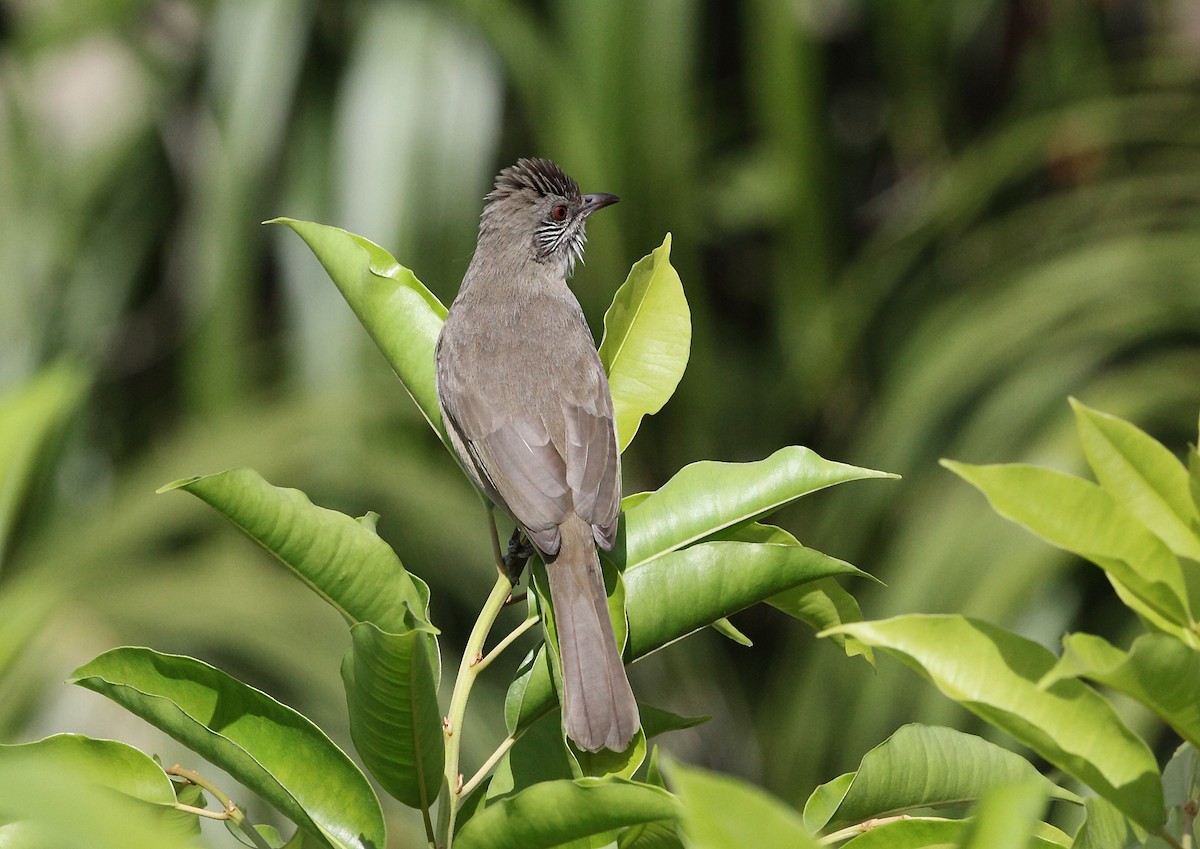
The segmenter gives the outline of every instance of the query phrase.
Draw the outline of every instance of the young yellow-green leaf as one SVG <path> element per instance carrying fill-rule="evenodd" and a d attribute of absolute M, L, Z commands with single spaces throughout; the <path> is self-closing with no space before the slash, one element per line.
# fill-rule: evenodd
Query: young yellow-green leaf
<path fill-rule="evenodd" d="M 711 536 L 727 528 L 756 520 L 809 493 L 844 482 L 868 478 L 894 478 L 894 475 L 825 460 L 809 449 L 797 445 L 780 449 L 764 460 L 748 463 L 702 461 L 686 466 L 658 490 L 626 509 L 612 557 L 628 575 L 653 559 Z"/>
<path fill-rule="evenodd" d="M 1054 785 L 1023 758 L 981 738 L 948 728 L 910 724 L 900 728 L 889 738 L 864 756 L 857 771 L 841 777 L 816 789 L 805 809 L 805 822 L 810 829 L 833 830 L 870 819 L 900 814 L 919 808 L 934 807 L 978 799 L 995 786 L 1019 783 L 1040 787 L 1041 794 L 1074 801 L 1081 801 L 1073 794 Z"/>
<path fill-rule="evenodd" d="M 1200 560 L 1200 537 L 1196 533 L 1200 523 L 1200 512 L 1191 497 L 1188 471 L 1167 448 L 1134 425 L 1120 418 L 1096 411 L 1071 398 L 1080 439 L 1090 466 L 1101 486 L 1157 535 L 1179 556 Z"/>
<path fill-rule="evenodd" d="M 1144 634 L 1135 640 L 1127 653 L 1097 636 L 1077 633 L 1068 635 L 1063 639 L 1064 653 L 1042 680 L 1043 687 L 1066 678 L 1087 678 L 1126 694 L 1150 708 L 1192 745 L 1200 745 L 1200 653 L 1168 635 L 1157 633 Z"/>
<path fill-rule="evenodd" d="M 757 787 L 731 777 L 671 762 L 667 774 L 670 786 L 679 798 L 681 805 L 679 820 L 684 843 L 690 849 L 744 849 L 748 847 L 788 847 L 792 849 L 817 849 L 818 844 L 806 829 L 799 813 Z"/>
<path fill-rule="evenodd" d="M 689 309 L 679 276 L 670 263 L 671 235 L 667 234 L 661 246 L 633 265 L 626 280 L 617 291 L 604 319 L 605 332 L 599 348 L 599 355 L 609 377 L 620 451 L 624 451 L 635 435 L 644 416 L 656 414 L 670 398 L 684 373 L 690 353 L 691 330 Z"/>
<path fill-rule="evenodd" d="M 538 783 L 510 797 L 498 800 L 479 811 L 463 826 L 453 844 L 459 849 L 544 849 L 639 823 L 673 818 L 676 813 L 676 800 L 661 788 L 617 778 L 597 779 L 586 778 L 575 780 L 555 780 Z"/>
<path fill-rule="evenodd" d="M 975 466 L 944 460 L 942 464 L 984 493 L 995 510 L 1055 546 L 1074 553 L 1100 566 L 1118 587 L 1122 587 L 1158 615 L 1186 630 L 1193 622 L 1180 563 L 1164 543 L 1144 526 L 1132 513 L 1098 485 L 1082 479 L 1040 467 L 1018 464 Z"/>
<path fill-rule="evenodd" d="M 182 489 L 205 501 L 282 562 L 351 623 L 370 621 L 387 631 L 400 633 L 412 627 L 411 619 L 425 620 L 429 591 L 422 581 L 407 573 L 394 551 L 371 527 L 344 514 L 316 506 L 301 491 L 273 486 L 251 469 L 235 469 L 217 474 L 186 479 L 162 487 L 159 492 Z"/>
<path fill-rule="evenodd" d="M 1062 680 L 1043 690 L 1037 684 L 1056 662 L 1053 654 L 1036 643 L 984 622 L 953 615 L 909 615 L 886 620 L 843 625 L 834 630 L 854 635 L 867 644 L 888 651 L 932 682 L 940 691 L 1084 783 L 1143 826 L 1152 830 L 1164 820 L 1163 799 L 1156 761 L 1145 743 L 1129 730 L 1106 699 L 1076 679 Z"/>
<path fill-rule="evenodd" d="M 384 632 L 371 622 L 360 622 L 351 628 L 352 646 L 341 666 L 347 697 L 351 735 L 357 752 L 373 776 L 389 794 L 410 807 L 429 810 L 438 794 L 444 765 L 443 732 L 437 698 L 437 640 L 428 629 L 417 628 L 398 634 Z"/>
<path fill-rule="evenodd" d="M 144 648 L 124 647 L 108 651 L 74 672 L 70 681 L 112 699 L 221 768 L 271 804 L 298 825 L 324 837 L 336 849 L 383 849 L 386 845 L 384 819 L 374 792 L 360 770 L 323 732 L 303 716 L 261 692 L 200 661 L 186 657 L 162 654 Z"/>
<path fill-rule="evenodd" d="M 15 745 L 0 745 L 0 764 L 18 766 L 22 764 L 39 763 L 55 768 L 60 776 L 70 776 L 70 781 L 107 787 L 118 791 L 132 798 L 160 806 L 170 806 L 177 800 L 171 781 L 155 761 L 139 750 L 118 741 L 97 739 L 75 734 L 56 734 L 35 742 Z"/>
<path fill-rule="evenodd" d="M 302 238 L 320 262 L 427 420 L 448 447 L 448 442 L 437 399 L 434 351 L 447 310 L 410 270 L 400 265 L 386 250 L 364 238 L 335 227 L 287 218 L 278 218 L 268 222 L 287 225 Z"/>

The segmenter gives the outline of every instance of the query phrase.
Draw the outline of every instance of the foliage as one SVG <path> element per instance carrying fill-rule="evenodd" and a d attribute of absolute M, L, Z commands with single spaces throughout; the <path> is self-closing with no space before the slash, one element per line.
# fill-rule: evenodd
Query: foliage
<path fill-rule="evenodd" d="M 1197 405 L 1197 62 L 1190 0 L 817 3 L 607 0 L 602 3 L 215 0 L 49 2 L 0 4 L 0 278 L 0 391 L 8 401 L 62 367 L 72 372 L 0 446 L 35 445 L 23 484 L 2 487 L 0 590 L 0 741 L 33 740 L 59 728 L 119 737 L 176 760 L 186 751 L 150 727 L 127 726 L 60 680 L 106 647 L 127 642 L 201 657 L 299 709 L 350 751 L 343 659 L 347 625 L 282 570 L 259 569 L 233 531 L 153 489 L 180 472 L 249 466 L 351 516 L 381 512 L 380 535 L 430 582 L 443 651 L 459 652 L 492 571 L 481 524 L 459 521 L 477 502 L 392 379 L 304 245 L 285 229 L 253 226 L 284 211 L 362 232 L 400 256 L 419 257 L 423 281 L 444 301 L 461 277 L 490 175 L 517 155 L 552 155 L 589 187 L 622 195 L 617 215 L 597 223 L 577 288 L 594 320 L 627 264 L 673 230 L 672 261 L 686 282 L 696 344 L 673 402 L 642 424 L 624 466 L 631 490 L 655 488 L 699 457 L 757 461 L 786 443 L 905 475 L 904 485 L 839 488 L 776 516 L 788 529 L 732 527 L 722 539 L 792 539 L 863 566 L 887 585 L 856 585 L 857 602 L 829 578 L 774 597 L 771 604 L 829 627 L 861 606 L 876 618 L 912 613 L 965 613 L 1049 645 L 1066 631 L 1085 631 L 1142 654 L 1103 573 L 996 520 L 935 465 L 943 454 L 984 463 L 1013 458 L 1078 472 L 1061 399 L 1068 394 L 1136 422 L 1171 447 L 1189 439 Z M 896 663 L 853 664 L 773 611 L 735 616 L 718 627 L 757 647 L 752 654 L 708 629 L 634 665 L 634 687 L 679 712 L 713 714 L 713 722 L 668 738 L 675 757 L 748 777 L 794 806 L 905 724 L 948 725 L 996 739 L 999 733 Z M 463 757 L 479 764 L 506 729 L 499 672 L 475 686 Z M 1160 722 L 1118 697 L 1120 715 L 1164 759 L 1177 742 Z M 383 797 L 391 835 L 421 834 L 421 823 Z M 1126 678 L 1129 667 L 1080 642 L 1085 663 Z"/>

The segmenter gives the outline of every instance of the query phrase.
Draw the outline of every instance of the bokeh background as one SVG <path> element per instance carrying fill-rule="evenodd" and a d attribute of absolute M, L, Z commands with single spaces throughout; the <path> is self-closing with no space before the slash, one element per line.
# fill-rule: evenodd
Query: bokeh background
<path fill-rule="evenodd" d="M 1193 0 L 607 0 L 595 2 L 288 0 L 0 0 L 0 461 L 9 472 L 0 499 L 0 742 L 24 741 L 62 730 L 119 738 L 182 760 L 185 753 L 99 697 L 62 684 L 73 668 L 115 644 L 142 644 L 203 657 L 299 709 L 348 746 L 338 663 L 349 642 L 338 616 L 198 501 L 154 490 L 171 479 L 244 465 L 346 513 L 380 512 L 380 532 L 434 589 L 433 616 L 448 654 L 458 649 L 492 580 L 479 504 L 307 249 L 291 232 L 258 223 L 281 214 L 339 225 L 382 243 L 448 304 L 470 257 L 482 197 L 498 168 L 526 154 L 554 157 L 588 190 L 619 193 L 623 203 L 595 218 L 576 288 L 594 328 L 630 265 L 673 233 L 673 256 L 692 306 L 695 336 L 690 367 L 669 407 L 644 425 L 625 458 L 627 493 L 656 487 L 691 460 L 755 460 L 786 444 L 806 444 L 826 457 L 903 474 L 902 482 L 866 481 L 807 498 L 778 518 L 807 544 L 855 563 L 887 583 L 848 583 L 870 619 L 905 612 L 964 611 L 1053 645 L 1067 628 L 1119 637 L 1129 625 L 1099 572 L 1062 556 L 994 516 L 979 495 L 936 464 L 943 455 L 972 462 L 1025 460 L 1081 472 L 1067 396 L 1133 420 L 1177 451 L 1195 438 L 1200 396 L 1200 6 Z M 794 803 L 914 719 L 989 733 L 888 658 L 875 670 L 771 610 L 733 619 L 757 644 L 747 649 L 706 631 L 634 666 L 634 686 L 645 701 L 714 721 L 663 741 L 679 757 L 748 777 Z M 464 761 L 472 770 L 501 737 L 504 672 L 491 672 L 476 689 Z M 391 808 L 393 846 L 422 844 L 411 814 Z M 1168 748 L 1147 716 L 1124 704 L 1130 722 Z"/>

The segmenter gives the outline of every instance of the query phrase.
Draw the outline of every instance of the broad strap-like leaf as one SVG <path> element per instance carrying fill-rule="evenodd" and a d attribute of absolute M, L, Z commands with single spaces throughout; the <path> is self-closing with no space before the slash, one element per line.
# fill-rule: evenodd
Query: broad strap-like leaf
<path fill-rule="evenodd" d="M 417 628 L 398 634 L 384 632 L 371 622 L 360 622 L 351 628 L 352 646 L 341 667 L 347 697 L 351 734 L 356 750 L 373 776 L 389 794 L 410 807 L 429 810 L 438 794 L 444 765 L 443 734 L 437 696 L 437 646 L 435 636 L 426 629 Z"/>
<path fill-rule="evenodd" d="M 673 818 L 677 812 L 676 801 L 671 794 L 658 787 L 617 778 L 597 779 L 586 778 L 575 780 L 555 780 L 538 783 L 510 797 L 498 800 L 479 811 L 463 826 L 453 844 L 460 849 L 548 849 L 570 841 L 609 833 L 631 825 Z"/>
<path fill-rule="evenodd" d="M 749 463 L 702 461 L 686 466 L 659 489 L 628 507 L 622 520 L 612 558 L 623 565 L 627 576 L 652 560 L 736 525 L 760 519 L 781 507 L 809 493 L 843 482 L 867 478 L 890 478 L 894 475 L 825 460 L 809 449 L 790 445 L 763 460 Z"/>
<path fill-rule="evenodd" d="M 625 282 L 617 291 L 604 319 L 605 332 L 599 348 L 599 355 L 609 377 L 620 451 L 624 451 L 635 435 L 644 416 L 656 414 L 671 397 L 686 368 L 690 351 L 691 334 L 690 313 L 679 276 L 670 263 L 671 235 L 667 234 L 661 246 L 633 265 Z"/>
<path fill-rule="evenodd" d="M 629 634 L 626 658 L 636 659 L 729 615 L 804 583 L 838 575 L 857 575 L 862 573 L 851 564 L 802 546 L 715 541 L 703 543 L 672 552 L 625 573 L 626 610 L 629 623 Z"/>
<path fill-rule="evenodd" d="M 377 798 L 361 771 L 321 730 L 303 716 L 261 692 L 200 661 L 187 657 L 163 654 L 144 648 L 124 647 L 108 651 L 74 672 L 70 681 L 112 699 L 221 768 L 302 827 L 325 838 L 336 849 L 385 849 L 385 826 Z"/>
<path fill-rule="evenodd" d="M 235 469 L 216 474 L 185 479 L 161 487 L 160 492 L 181 489 L 208 503 L 279 560 L 352 623 L 370 621 L 388 632 L 408 631 L 410 618 L 425 619 L 429 592 L 423 582 L 408 573 L 391 547 L 375 531 L 372 522 L 361 522 L 339 512 L 316 506 L 299 490 L 272 486 L 252 469 Z"/>
<path fill-rule="evenodd" d="M 1188 470 L 1171 451 L 1130 422 L 1092 409 L 1071 398 L 1080 439 L 1090 466 L 1100 485 L 1170 547 L 1177 555 L 1200 561 L 1200 512 L 1191 497 Z"/>
<path fill-rule="evenodd" d="M 669 785 L 679 798 L 681 805 L 679 819 L 686 845 L 708 849 L 744 849 L 748 847 L 788 847 L 792 849 L 817 849 L 818 843 L 808 832 L 799 813 L 760 789 L 735 778 L 670 762 L 667 774 Z"/>
<path fill-rule="evenodd" d="M 1124 724 L 1112 706 L 1096 692 L 1076 679 L 1062 680 L 1045 689 L 1037 684 L 1055 664 L 1054 654 L 1038 644 L 987 623 L 952 615 L 908 615 L 885 620 L 840 625 L 836 631 L 853 635 L 868 644 L 887 651 L 924 676 L 943 693 L 1093 789 L 1146 829 L 1155 829 L 1163 820 L 1163 799 L 1156 761 L 1145 743 Z"/>
<path fill-rule="evenodd" d="M 427 420 L 448 447 L 448 442 L 437 399 L 434 351 L 447 310 L 410 270 L 402 266 L 386 250 L 364 238 L 335 227 L 287 218 L 278 218 L 268 222 L 287 225 L 302 238 L 320 262 Z"/>
<path fill-rule="evenodd" d="M 1064 651 L 1059 660 L 1042 680 L 1043 687 L 1067 678 L 1086 678 L 1126 694 L 1154 711 L 1182 737 L 1196 746 L 1200 746 L 1200 653 L 1166 634 L 1152 633 L 1137 637 L 1127 653 L 1094 634 L 1074 633 L 1063 638 Z"/>
<path fill-rule="evenodd" d="M 1145 527 L 1130 511 L 1099 486 L 1091 482 L 1048 469 L 1020 464 L 974 466 L 945 460 L 942 464 L 984 493 L 995 510 L 1055 546 L 1077 554 L 1103 568 L 1118 589 L 1124 589 L 1156 615 L 1186 631 L 1194 624 L 1188 602 L 1188 596 L 1179 562 L 1165 544 Z"/>
<path fill-rule="evenodd" d="M 1056 786 L 1042 775 L 1025 758 L 978 737 L 948 728 L 911 724 L 902 727 L 864 756 L 857 770 L 820 787 L 813 793 L 805 807 L 804 818 L 809 829 L 829 831 L 875 818 L 901 814 L 917 808 L 934 807 L 979 799 L 990 789 L 999 785 L 1026 783 L 1041 787 L 1041 794 L 1080 802 L 1077 796 Z"/>
<path fill-rule="evenodd" d="M 990 788 L 974 807 L 972 812 L 973 816 L 962 845 L 963 849 L 1027 849 L 1032 843 L 1031 838 L 1041 822 L 1041 815 L 1046 806 L 1046 798 L 1041 783 L 1023 783 L 998 785 Z"/>

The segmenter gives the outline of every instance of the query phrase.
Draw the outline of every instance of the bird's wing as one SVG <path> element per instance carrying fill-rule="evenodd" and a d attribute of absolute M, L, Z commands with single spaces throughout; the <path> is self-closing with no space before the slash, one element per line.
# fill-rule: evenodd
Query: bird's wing
<path fill-rule="evenodd" d="M 466 447 L 475 468 L 491 487 L 504 508 L 524 527 L 540 550 L 553 554 L 559 547 L 559 527 L 572 507 L 571 493 L 566 484 L 567 474 L 564 458 L 550 439 L 549 430 L 539 418 L 521 414 L 506 414 L 494 408 L 485 395 L 457 395 L 445 406 Z"/>
<path fill-rule="evenodd" d="M 620 497 L 620 460 L 611 399 L 602 369 L 598 372 L 601 378 L 590 398 L 581 399 L 584 403 L 564 407 L 566 478 L 576 512 L 592 525 L 596 542 L 607 550 L 611 548 L 615 539 Z"/>

